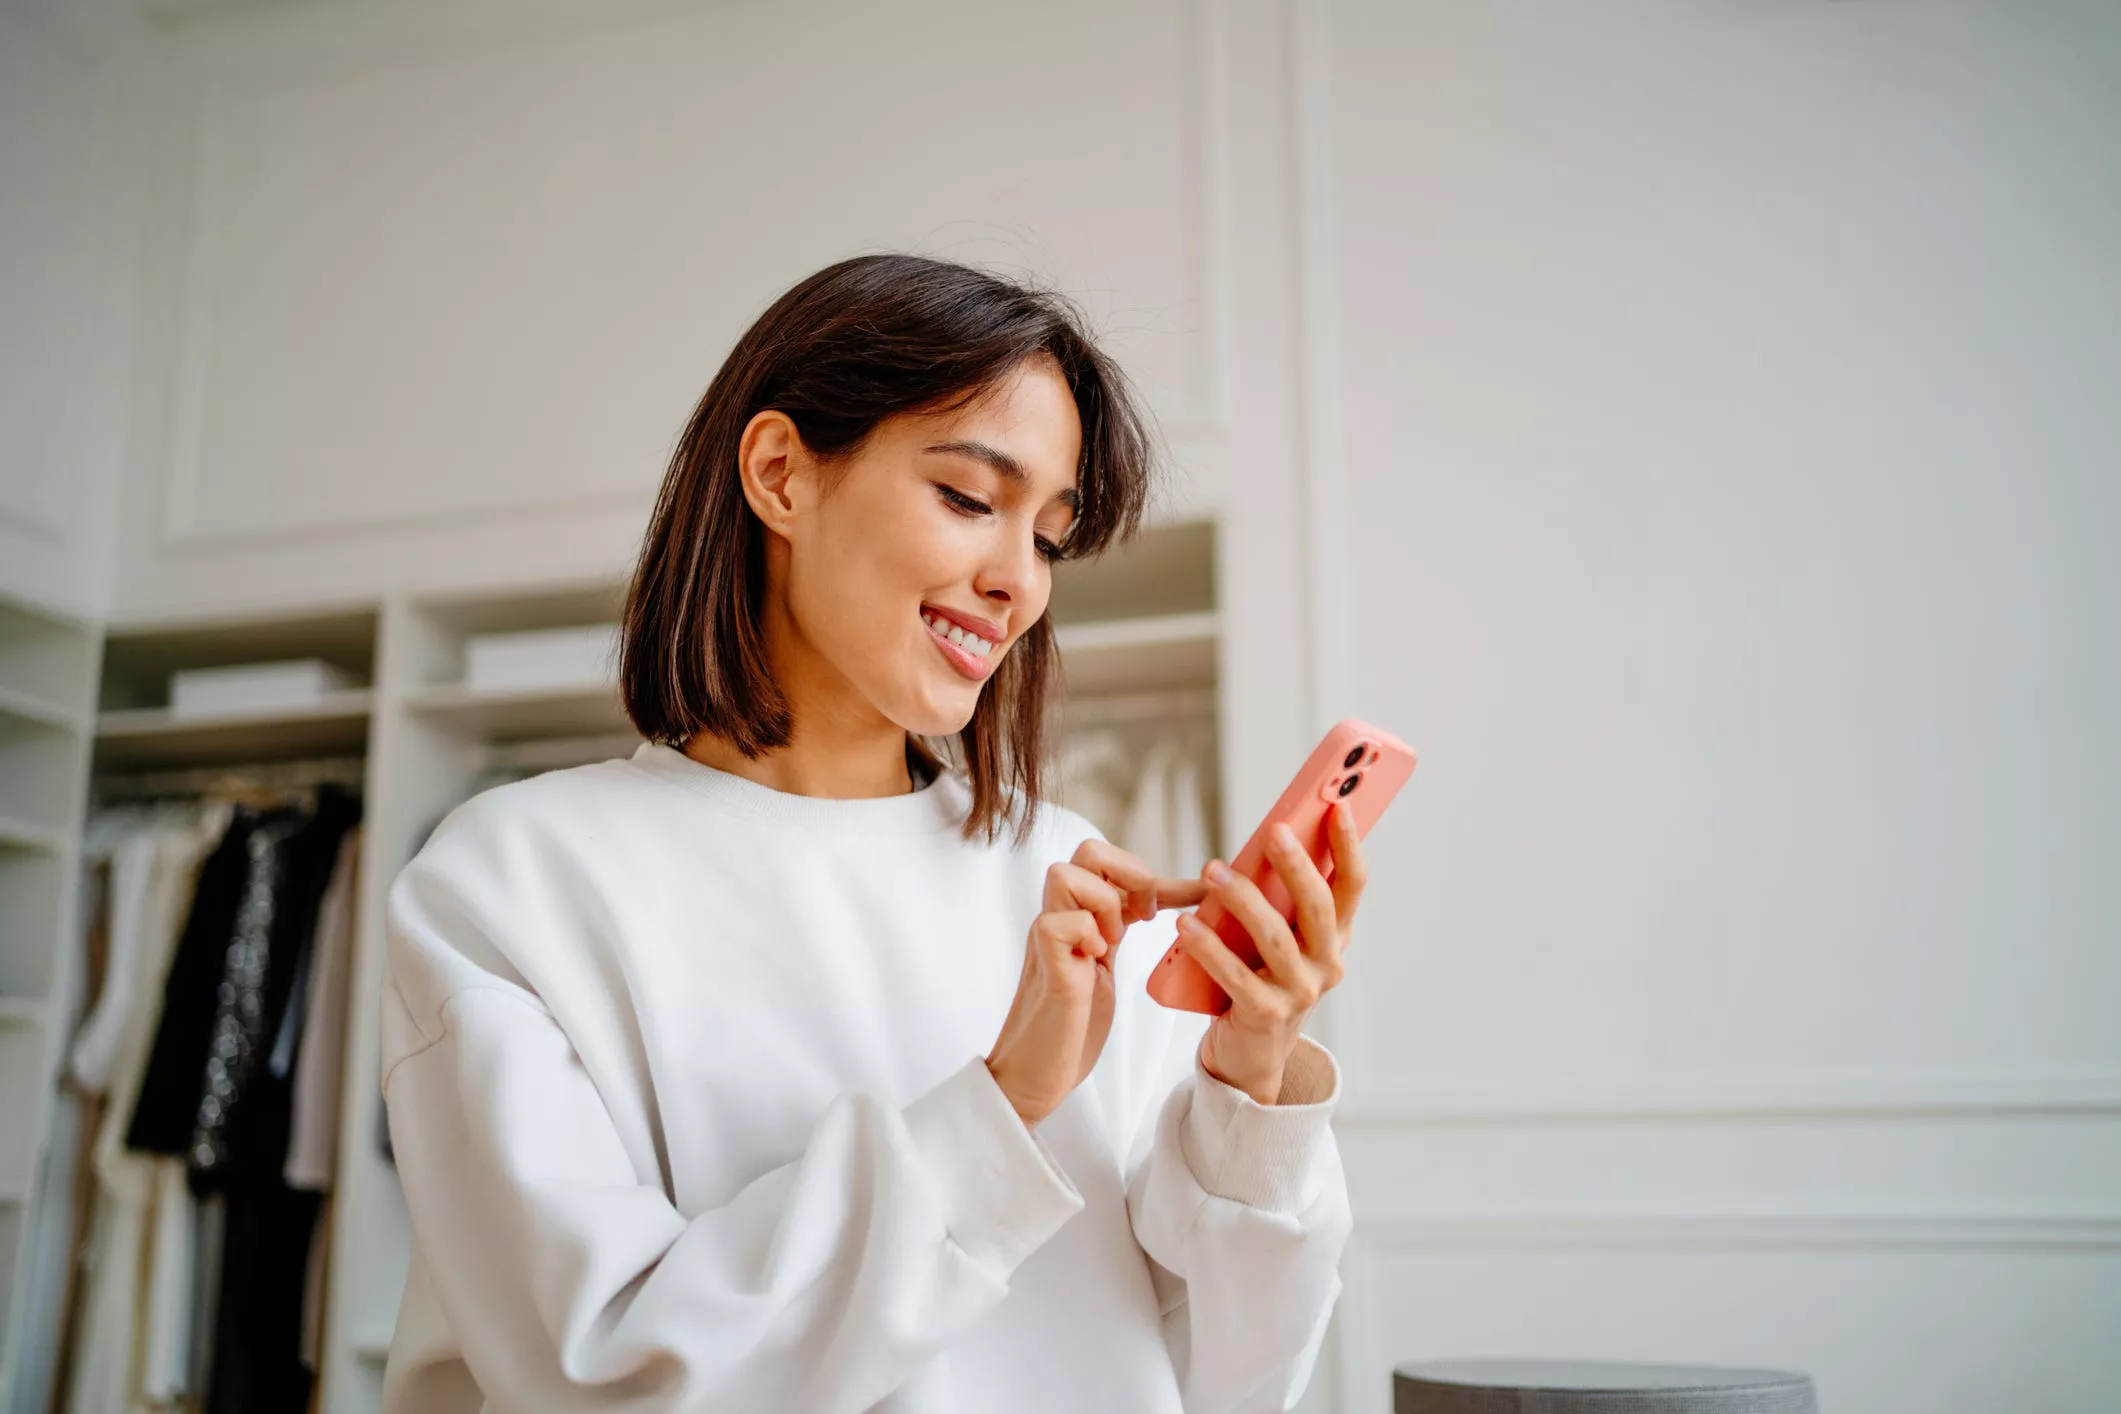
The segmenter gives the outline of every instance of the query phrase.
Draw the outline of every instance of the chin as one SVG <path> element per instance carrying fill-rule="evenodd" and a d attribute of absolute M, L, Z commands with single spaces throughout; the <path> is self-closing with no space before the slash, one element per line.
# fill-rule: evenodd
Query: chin
<path fill-rule="evenodd" d="M 978 691 L 966 692 L 962 703 L 927 701 L 914 710 L 894 715 L 894 719 L 904 729 L 917 735 L 935 738 L 945 738 L 957 735 L 971 720 L 977 707 Z"/>

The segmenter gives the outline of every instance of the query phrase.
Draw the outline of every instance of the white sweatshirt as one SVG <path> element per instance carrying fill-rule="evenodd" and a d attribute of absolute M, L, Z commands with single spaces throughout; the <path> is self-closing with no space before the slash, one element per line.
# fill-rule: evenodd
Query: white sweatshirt
<path fill-rule="evenodd" d="M 1304 1390 L 1336 1295 L 1350 1207 L 1330 1121 L 1339 1069 L 1321 1046 L 1302 1040 L 1275 1107 L 1209 1077 L 1195 1058 L 1207 1018 L 1159 1007 L 1143 985 L 1174 932 L 1171 912 L 1132 928 L 1117 953 L 1115 1025 L 1092 1076 L 1034 1130 L 1023 1125 L 984 1064 L 1015 992 L 1046 869 L 1098 831 L 1081 816 L 1049 804 L 1024 849 L 961 841 L 968 786 L 951 773 L 908 795 L 843 801 L 783 793 L 652 744 L 631 756 L 495 788 L 454 810 L 391 887 L 383 1007 L 383 1084 L 415 1245 L 384 1386 L 386 1414 L 586 1410 L 1000 1412 L 1283 1410 Z"/>

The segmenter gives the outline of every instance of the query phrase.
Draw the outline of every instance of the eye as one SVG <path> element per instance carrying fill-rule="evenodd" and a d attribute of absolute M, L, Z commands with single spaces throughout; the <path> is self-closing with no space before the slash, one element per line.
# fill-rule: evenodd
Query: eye
<path fill-rule="evenodd" d="M 978 516 L 991 513 L 991 507 L 948 486 L 938 485 L 937 489 L 945 500 L 961 513 L 970 516 Z"/>
<path fill-rule="evenodd" d="M 960 513 L 970 518 L 992 514 L 992 508 L 986 504 L 945 485 L 938 484 L 936 489 L 947 504 Z M 1064 552 L 1058 544 L 1044 537 L 1034 537 L 1035 546 L 1042 559 L 1050 563 L 1063 558 Z"/>

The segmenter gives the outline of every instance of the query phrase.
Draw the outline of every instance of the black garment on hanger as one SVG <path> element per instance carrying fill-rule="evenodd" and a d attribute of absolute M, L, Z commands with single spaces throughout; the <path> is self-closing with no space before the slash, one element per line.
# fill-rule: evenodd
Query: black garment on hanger
<path fill-rule="evenodd" d="M 344 836 L 360 820 L 360 799 L 336 784 L 319 787 L 314 810 L 273 849 L 269 921 L 257 938 L 235 938 L 217 1002 L 218 1049 L 209 1053 L 208 1087 L 201 1093 L 189 1161 L 192 1186 L 200 1192 L 219 1186 L 224 1174 L 242 1170 L 268 1172 L 277 1178 L 284 1166 L 292 1121 L 293 1067 L 275 1068 L 270 1059 L 283 1026 L 300 1027 L 306 997 L 294 986 L 306 973 L 320 908 Z M 264 957 L 239 970 L 233 948 L 263 943 Z M 212 1087 L 216 1060 L 221 1061 L 219 1090 Z"/>
<path fill-rule="evenodd" d="M 201 864 L 180 939 L 165 981 L 161 1014 L 125 1140 L 130 1149 L 180 1157 L 188 1152 L 196 1120 L 219 989 L 237 910 L 249 872 L 249 836 L 267 816 L 247 807 L 237 807 L 220 840 Z"/>
<path fill-rule="evenodd" d="M 294 1071 L 305 997 L 296 984 L 305 975 L 320 908 L 344 836 L 360 819 L 360 800 L 339 787 L 325 786 L 309 820 L 283 842 L 279 852 L 267 957 L 259 990 L 260 1014 L 250 1064 L 227 1111 L 218 1161 L 203 1164 L 207 1151 L 195 1143 L 192 1170 L 194 1185 L 206 1184 L 225 1193 L 227 1213 L 206 1414 L 273 1414 L 307 1408 L 313 1375 L 301 1360 L 307 1262 L 323 1195 L 294 1189 L 285 1182 L 284 1169 L 291 1132 Z M 272 1064 L 278 1034 L 285 1027 L 297 1028 L 286 1065 Z"/>
<path fill-rule="evenodd" d="M 188 1179 L 196 1194 L 213 1192 L 230 1160 L 230 1126 L 253 1083 L 268 1022 L 268 991 L 273 973 L 286 971 L 285 942 L 276 938 L 277 923 L 292 890 L 285 876 L 289 845 L 306 823 L 298 814 L 262 821 L 249 835 L 247 875 L 235 914 L 233 933 L 225 948 L 191 1139 L 187 1154 Z"/>

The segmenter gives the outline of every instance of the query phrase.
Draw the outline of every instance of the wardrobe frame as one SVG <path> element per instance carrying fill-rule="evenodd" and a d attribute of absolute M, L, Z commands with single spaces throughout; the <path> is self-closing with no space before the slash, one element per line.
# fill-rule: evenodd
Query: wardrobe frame
<path fill-rule="evenodd" d="M 0 595 L 0 1405 L 12 1408 L 27 1313 L 24 1300 L 60 1060 L 72 1024 L 67 999 L 78 983 L 77 919 L 79 863 L 102 631 L 90 622 L 39 604 Z"/>

